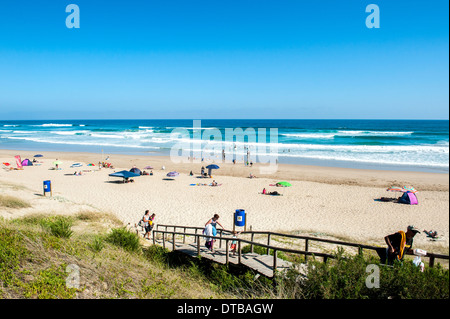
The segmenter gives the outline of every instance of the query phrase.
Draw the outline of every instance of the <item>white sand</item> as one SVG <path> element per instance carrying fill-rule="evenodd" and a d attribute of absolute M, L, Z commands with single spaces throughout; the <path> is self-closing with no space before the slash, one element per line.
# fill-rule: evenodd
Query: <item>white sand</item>
<path fill-rule="evenodd" d="M 422 230 L 436 230 L 443 235 L 443 240 L 431 243 L 422 233 L 416 236 L 415 245 L 429 250 L 448 254 L 449 240 L 449 207 L 448 174 L 386 171 L 374 171 L 287 165 L 280 165 L 276 174 L 254 179 L 245 178 L 250 172 L 259 176 L 257 167 L 249 168 L 239 164 L 219 164 L 222 168 L 214 172 L 213 177 L 222 186 L 189 186 L 195 183 L 211 183 L 211 179 L 198 179 L 202 164 L 173 164 L 168 157 L 144 157 L 112 155 L 109 161 L 115 165 L 115 170 L 85 166 L 91 162 L 97 164 L 100 158 L 99 154 L 45 152 L 40 166 L 26 167 L 22 170 L 0 170 L 1 193 L 28 199 L 34 207 L 22 210 L 0 209 L 0 216 L 11 218 L 33 213 L 37 211 L 57 214 L 72 213 L 84 210 L 112 213 L 125 223 L 136 223 L 146 209 L 155 213 L 159 224 L 202 226 L 216 213 L 220 215 L 220 223 L 227 229 L 233 228 L 233 214 L 236 209 L 244 209 L 247 214 L 247 225 L 254 230 L 266 230 L 286 232 L 319 233 L 358 242 L 383 245 L 383 237 L 399 230 L 405 230 L 410 223 Z M 386 188 L 394 184 L 398 186 L 412 185 L 418 189 L 419 204 L 415 206 L 375 201 L 381 197 L 399 197 L 399 193 L 386 192 Z M 108 177 L 110 173 L 124 169 L 128 170 L 135 165 L 141 169 L 147 165 L 153 166 L 154 175 L 137 177 L 134 183 L 122 184 L 118 178 Z M 14 154 L 32 159 L 33 152 L 0 150 L 0 162 L 11 162 L 15 168 Z M 53 198 L 43 196 L 43 180 L 52 180 Z M 280 180 L 288 180 L 293 187 L 283 188 L 268 186 Z M 269 191 L 278 190 L 284 196 L 266 196 L 260 194 L 264 187 Z M 167 181 L 166 174 L 173 170 L 180 171 L 180 176 Z M 51 170 L 56 157 L 62 161 L 61 170 Z M 78 177 L 71 174 L 80 169 L 91 170 Z M 86 164 L 81 168 L 69 168 L 75 161 Z M 23 189 L 11 188 L 6 185 L 22 185 Z M 194 176 L 187 176 L 190 170 L 194 172 Z M 166 171 L 161 170 L 162 165 L 166 165 Z"/>

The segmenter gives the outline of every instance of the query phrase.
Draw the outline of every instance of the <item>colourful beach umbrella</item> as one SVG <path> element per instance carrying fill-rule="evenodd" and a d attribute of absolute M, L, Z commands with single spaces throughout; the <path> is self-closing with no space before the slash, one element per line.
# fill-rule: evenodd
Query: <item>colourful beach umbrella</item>
<path fill-rule="evenodd" d="M 57 160 L 59 161 L 54 161 L 53 163 L 54 165 L 58 165 L 62 164 L 62 161 L 61 161 Z"/>
<path fill-rule="evenodd" d="M 401 192 L 405 193 L 409 191 L 409 192 L 414 193 L 415 193 L 418 191 L 413 187 L 408 186 L 410 187 L 403 186 L 405 187 L 392 186 L 387 189 L 387 191 L 397 192 Z"/>
<path fill-rule="evenodd" d="M 165 176 L 170 177 L 175 177 L 179 175 L 179 173 L 175 171 L 171 171 L 173 172 L 170 172 Z"/>
<path fill-rule="evenodd" d="M 417 191 L 414 187 L 410 186 L 405 186 L 401 189 L 403 189 L 403 192 L 409 192 L 407 191 L 414 193 L 418 192 Z"/>
<path fill-rule="evenodd" d="M 277 185 L 282 185 L 280 186 L 288 187 L 292 186 L 291 184 L 285 181 L 280 181 L 282 182 L 278 182 Z"/>

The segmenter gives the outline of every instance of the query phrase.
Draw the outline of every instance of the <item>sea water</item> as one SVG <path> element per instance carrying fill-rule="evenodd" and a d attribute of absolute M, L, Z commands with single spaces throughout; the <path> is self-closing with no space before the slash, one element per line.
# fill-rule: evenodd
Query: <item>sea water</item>
<path fill-rule="evenodd" d="M 169 155 L 171 149 L 181 141 L 201 139 L 200 143 L 191 143 L 205 150 L 214 143 L 228 154 L 233 153 L 233 157 L 239 163 L 245 163 L 249 158 L 254 162 L 258 162 L 258 155 L 262 155 L 272 146 L 276 146 L 278 163 L 284 163 L 355 168 L 384 169 L 436 172 L 449 172 L 449 120 L 201 120 L 201 128 L 195 128 L 193 120 L 51 120 L 47 121 L 0 121 L 0 149 L 13 149 L 40 152 L 51 151 L 88 152 L 108 154 Z M 225 130 L 239 128 L 246 132 L 250 129 L 266 129 L 268 135 L 253 141 L 248 139 L 231 141 L 225 139 Z M 213 129 L 223 135 L 222 140 L 207 141 L 208 132 Z M 220 163 L 222 155 L 205 152 L 203 159 Z M 174 136 L 173 129 L 183 130 L 190 133 L 189 137 Z M 236 152 L 236 143 L 245 144 L 242 152 Z M 269 129 L 276 133 L 276 139 L 269 139 Z M 261 142 L 265 147 L 257 147 Z"/>

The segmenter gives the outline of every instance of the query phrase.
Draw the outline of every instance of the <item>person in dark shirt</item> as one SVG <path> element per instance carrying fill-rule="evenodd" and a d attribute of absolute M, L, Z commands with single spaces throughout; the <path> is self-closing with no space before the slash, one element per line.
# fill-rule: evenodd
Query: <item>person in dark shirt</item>
<path fill-rule="evenodd" d="M 413 226 L 408 226 L 406 232 L 402 231 L 397 232 L 393 234 L 389 235 L 384 238 L 386 243 L 388 247 L 385 249 L 379 251 L 378 253 L 381 259 L 381 263 L 386 263 L 392 265 L 395 260 L 402 261 L 404 257 L 405 253 L 412 249 L 414 235 L 421 232 Z"/>

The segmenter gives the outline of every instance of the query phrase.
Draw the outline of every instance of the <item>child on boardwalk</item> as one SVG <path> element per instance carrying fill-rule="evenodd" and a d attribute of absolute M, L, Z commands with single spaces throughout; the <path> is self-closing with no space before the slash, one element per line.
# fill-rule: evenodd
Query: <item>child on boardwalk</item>
<path fill-rule="evenodd" d="M 242 232 L 233 231 L 233 235 L 232 238 L 235 239 L 231 241 L 231 246 L 230 244 L 231 251 L 233 254 L 234 255 L 236 254 L 237 244 L 237 236 Z"/>

